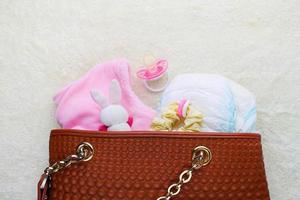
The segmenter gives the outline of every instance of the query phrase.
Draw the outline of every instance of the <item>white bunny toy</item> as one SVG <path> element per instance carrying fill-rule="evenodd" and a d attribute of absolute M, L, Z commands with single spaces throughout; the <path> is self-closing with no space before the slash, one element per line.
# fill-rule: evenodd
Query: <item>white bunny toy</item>
<path fill-rule="evenodd" d="M 129 115 L 125 108 L 121 105 L 120 106 L 121 94 L 121 89 L 119 84 L 117 80 L 113 79 L 111 82 L 109 90 L 109 99 L 103 95 L 100 91 L 96 90 L 91 90 L 90 95 L 91 93 L 91 96 L 98 105 L 100 105 L 101 109 L 100 114 L 100 119 L 103 124 L 108 127 L 107 130 L 110 131 L 127 131 L 132 130 L 127 122 Z"/>

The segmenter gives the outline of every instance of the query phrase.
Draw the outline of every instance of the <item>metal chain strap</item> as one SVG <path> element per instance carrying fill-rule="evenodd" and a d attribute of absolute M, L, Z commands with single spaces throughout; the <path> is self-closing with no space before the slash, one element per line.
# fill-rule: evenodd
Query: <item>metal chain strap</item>
<path fill-rule="evenodd" d="M 45 200 L 49 199 L 48 196 L 49 190 L 51 187 L 51 179 L 52 175 L 60 170 L 69 166 L 74 163 L 85 161 L 89 161 L 93 157 L 94 151 L 93 147 L 90 143 L 86 142 L 82 142 L 77 148 L 76 153 L 68 156 L 64 159 L 60 161 L 56 162 L 52 165 L 46 168 L 43 173 L 38 184 L 38 200 Z"/>
<path fill-rule="evenodd" d="M 212 157 L 211 152 L 207 147 L 203 146 L 198 146 L 193 150 L 192 159 L 192 167 L 188 169 L 183 171 L 179 176 L 179 179 L 177 183 L 174 183 L 169 186 L 167 190 L 167 194 L 156 199 L 159 200 L 169 200 L 174 196 L 178 195 L 180 193 L 182 186 L 190 181 L 192 177 L 194 171 L 206 165 L 210 162 Z"/>
<path fill-rule="evenodd" d="M 86 142 L 83 142 L 77 147 L 76 154 L 70 155 L 66 157 L 66 158 L 62 160 L 57 162 L 50 166 L 45 169 L 44 172 L 47 175 L 51 175 L 54 173 L 58 172 L 58 171 L 71 165 L 71 164 L 83 161 L 88 161 L 92 158 L 94 150 L 91 144 Z"/>
<path fill-rule="evenodd" d="M 38 193 L 45 196 L 37 199 L 47 199 L 48 196 L 47 193 L 44 194 L 44 190 L 47 190 L 47 184 L 50 189 L 51 185 L 50 183 L 51 181 L 51 175 L 66 167 L 70 166 L 71 164 L 83 161 L 88 161 L 92 159 L 94 152 L 93 146 L 89 143 L 83 141 L 77 148 L 76 153 L 68 156 L 64 159 L 55 163 L 44 170 L 44 174 L 40 181 L 40 189 L 39 187 L 40 193 Z M 179 179 L 177 183 L 174 183 L 169 186 L 165 195 L 158 198 L 155 200 L 169 200 L 180 193 L 182 186 L 190 181 L 192 177 L 194 171 L 199 169 L 206 165 L 211 161 L 212 157 L 211 151 L 207 147 L 203 146 L 197 146 L 192 153 L 192 157 L 191 168 L 185 170 L 179 175 Z"/>

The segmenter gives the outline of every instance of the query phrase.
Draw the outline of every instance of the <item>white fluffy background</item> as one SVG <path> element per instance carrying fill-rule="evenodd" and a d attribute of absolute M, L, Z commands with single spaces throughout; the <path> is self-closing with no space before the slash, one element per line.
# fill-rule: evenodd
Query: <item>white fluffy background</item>
<path fill-rule="evenodd" d="M 134 69 L 140 65 L 144 54 L 149 52 L 159 57 L 168 58 L 171 76 L 186 72 L 205 72 L 222 74 L 240 83 L 257 95 L 258 117 L 258 128 L 262 134 L 266 168 L 272 200 L 299 200 L 300 162 L 300 34 L 300 2 L 296 0 L 263 0 L 191 1 L 174 0 L 170 1 L 146 0 L 125 1 L 105 0 L 100 1 L 64 0 L 53 1 L 47 0 L 1 0 L 0 5 L 0 125 L 0 153 L 0 200 L 27 200 L 36 198 L 36 182 L 43 169 L 47 166 L 48 152 L 48 139 L 50 129 L 58 127 L 54 118 L 54 105 L 51 98 L 56 91 L 66 84 L 78 78 L 94 65 L 116 57 L 125 57 L 130 60 Z M 153 107 L 157 105 L 159 96 L 147 92 L 139 81 L 134 78 L 134 88 L 140 98 Z"/>

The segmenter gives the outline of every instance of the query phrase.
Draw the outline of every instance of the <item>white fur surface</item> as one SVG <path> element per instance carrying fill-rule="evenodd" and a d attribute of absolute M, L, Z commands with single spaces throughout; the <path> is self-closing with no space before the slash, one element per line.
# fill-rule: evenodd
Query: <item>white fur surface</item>
<path fill-rule="evenodd" d="M 28 200 L 36 198 L 36 183 L 43 169 L 47 166 L 48 152 L 48 139 L 50 129 L 58 127 L 54 119 L 54 104 L 51 99 L 53 94 L 60 88 L 83 75 L 92 65 L 117 57 L 125 57 L 131 60 L 133 68 L 140 66 L 144 54 L 149 53 L 168 59 L 170 66 L 170 76 L 186 72 L 218 73 L 234 80 L 246 87 L 257 96 L 258 119 L 257 126 L 262 134 L 266 168 L 272 200 L 298 200 L 300 196 L 299 187 L 300 171 L 300 56 L 300 2 L 296 0 L 263 0 L 239 1 L 235 0 L 219 1 L 187 1 L 177 0 L 169 1 L 147 0 L 140 1 L 92 0 L 88 1 L 70 0 L 51 1 L 47 0 L 0 0 L 0 139 L 1 143 L 0 180 L 0 200 Z M 143 101 L 154 107 L 158 105 L 160 95 L 148 93 L 143 87 L 142 83 L 134 78 L 134 89 Z"/>

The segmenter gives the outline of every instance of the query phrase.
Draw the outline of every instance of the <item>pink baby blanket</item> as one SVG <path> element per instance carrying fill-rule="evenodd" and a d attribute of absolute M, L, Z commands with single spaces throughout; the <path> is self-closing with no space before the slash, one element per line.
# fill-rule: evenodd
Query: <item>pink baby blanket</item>
<path fill-rule="evenodd" d="M 121 103 L 133 118 L 132 130 L 150 130 L 150 125 L 155 114 L 155 111 L 151 108 L 142 103 L 132 90 L 130 76 L 130 67 L 128 61 L 125 59 L 117 59 L 96 66 L 89 71 L 85 76 L 61 89 L 54 97 L 54 101 L 57 105 L 56 118 L 62 128 L 73 129 L 98 130 L 99 126 L 102 124 L 99 118 L 99 114 L 101 109 L 94 101 L 89 93 L 93 89 L 101 90 L 103 94 L 108 96 L 110 82 L 114 79 L 118 80 L 121 88 L 122 94 Z"/>

